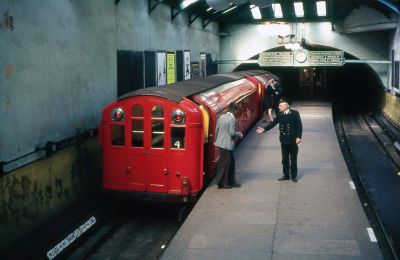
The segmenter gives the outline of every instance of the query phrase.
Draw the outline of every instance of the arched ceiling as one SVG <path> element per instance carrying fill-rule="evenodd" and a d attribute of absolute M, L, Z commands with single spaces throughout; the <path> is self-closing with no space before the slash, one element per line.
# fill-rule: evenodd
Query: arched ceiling
<path fill-rule="evenodd" d="M 389 18 L 392 13 L 400 14 L 400 0 L 325 0 L 327 8 L 327 15 L 322 17 L 317 15 L 316 8 L 316 2 L 321 0 L 226 0 L 199 0 L 182 9 L 183 0 L 149 0 L 149 13 L 159 4 L 164 3 L 171 7 L 171 19 L 173 19 L 182 12 L 188 13 L 190 18 L 190 23 L 199 18 L 202 19 L 204 28 L 210 22 L 216 22 L 222 27 L 232 24 L 255 24 L 269 22 L 311 22 L 334 21 L 343 20 L 352 10 L 364 5 L 376 10 Z M 304 17 L 295 17 L 293 2 L 303 2 L 304 10 Z M 262 18 L 256 21 L 253 17 L 250 8 L 251 3 L 260 6 Z M 272 8 L 271 3 L 277 3 L 281 4 L 283 14 L 283 18 L 275 18 Z M 231 7 L 235 7 L 232 10 L 228 11 Z"/>

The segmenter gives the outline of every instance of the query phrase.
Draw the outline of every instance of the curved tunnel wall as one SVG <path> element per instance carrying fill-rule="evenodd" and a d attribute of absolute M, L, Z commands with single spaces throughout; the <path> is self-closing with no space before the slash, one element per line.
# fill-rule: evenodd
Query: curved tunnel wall
<path fill-rule="evenodd" d="M 324 91 L 314 95 L 306 96 L 302 95 L 299 87 L 300 83 L 299 74 L 302 73 L 303 67 L 261 67 L 257 64 L 248 64 L 244 63 L 236 67 L 234 70 L 259 69 L 263 69 L 272 72 L 281 78 L 281 83 L 283 90 L 283 95 L 288 98 L 294 100 L 301 98 L 306 99 L 322 98 L 331 100 L 335 104 L 350 112 L 364 112 L 380 110 L 384 106 L 385 98 L 384 93 L 385 89 L 377 72 L 368 64 L 357 63 L 353 64 L 348 64 L 338 67 L 315 67 L 316 70 L 322 72 L 323 70 L 324 77 L 322 81 Z M 338 50 L 327 46 L 305 45 L 306 49 L 311 51 L 332 50 Z M 345 59 L 358 59 L 350 54 L 345 52 Z M 284 51 L 284 47 L 278 47 L 267 51 Z M 258 54 L 249 59 L 258 59 Z"/>
<path fill-rule="evenodd" d="M 330 89 L 335 90 L 336 96 L 340 93 L 349 93 L 348 86 L 354 85 L 345 101 L 356 107 L 359 103 L 361 107 L 373 107 L 377 108 L 398 126 L 400 126 L 400 122 L 399 89 L 394 89 L 394 84 L 389 80 L 393 77 L 391 67 L 386 64 L 371 64 L 371 66 L 366 65 L 346 64 L 341 74 L 338 69 L 328 68 L 330 77 L 327 78 L 330 85 Z M 364 32 L 365 33 L 341 33 L 332 30 L 330 23 L 319 24 L 315 23 L 306 24 L 302 29 L 296 26 L 290 25 L 296 32 L 296 34 L 303 36 L 307 43 L 311 43 L 328 46 L 333 46 L 346 52 L 353 54 L 350 58 L 385 60 L 389 60 L 392 50 L 394 53 L 394 60 L 400 60 L 400 19 L 397 23 L 397 29 L 393 30 Z M 255 56 L 263 51 L 277 48 L 276 39 L 263 25 L 254 26 L 248 25 L 236 25 L 225 28 L 221 38 L 221 60 L 245 60 Z M 286 80 L 286 85 L 298 84 L 297 75 L 293 69 L 271 68 L 267 68 L 272 72 L 276 73 Z M 238 64 L 224 64 L 219 66 L 220 72 L 231 71 L 236 68 L 251 68 Z M 359 84 L 353 85 L 355 80 L 348 75 L 359 75 Z M 362 73 L 352 73 L 356 68 L 361 68 Z M 289 94 L 294 95 L 300 94 L 292 90 Z M 383 85 L 387 89 L 386 92 L 380 90 Z M 364 93 L 371 93 L 365 98 L 360 98 L 361 96 L 365 97 Z M 369 22 L 375 18 L 368 17 Z M 369 79 L 365 78 L 368 73 Z M 365 106 L 365 102 L 370 102 Z M 335 84 L 336 81 L 341 84 Z M 359 93 L 360 97 L 356 97 Z"/>
<path fill-rule="evenodd" d="M 392 94 L 386 91 L 385 96 L 385 103 L 382 111 L 387 118 L 394 124 L 399 128 L 400 128 L 400 97 Z"/>
<path fill-rule="evenodd" d="M 399 87 L 400 83 L 400 79 L 398 77 L 396 82 L 396 76 L 392 74 L 395 71 L 392 67 L 391 73 L 392 82 L 391 87 L 391 92 L 387 92 L 385 96 L 386 97 L 383 112 L 395 125 L 400 128 L 400 91 Z M 397 24 L 397 28 L 394 34 L 392 44 L 390 49 L 393 51 L 393 61 L 400 61 L 400 19 Z M 400 71 L 397 72 L 400 74 Z"/>
<path fill-rule="evenodd" d="M 379 32 L 368 33 L 346 34 L 333 31 L 331 23 L 328 22 L 324 23 L 305 23 L 305 25 L 295 24 L 290 25 L 292 29 L 298 36 L 304 38 L 306 43 L 310 45 L 331 46 L 351 54 L 358 59 L 388 60 L 389 50 L 390 32 L 385 31 Z M 264 25 L 235 25 L 224 29 L 223 35 L 221 38 L 221 60 L 246 60 L 266 50 L 280 47 L 276 42 L 276 35 L 272 35 Z M 370 65 L 379 76 L 384 86 L 387 86 L 388 82 L 387 78 L 388 74 L 388 64 Z M 232 71 L 236 66 L 240 65 L 240 61 L 236 64 L 224 64 L 219 67 L 220 72 Z"/>
<path fill-rule="evenodd" d="M 11 174 L 0 177 L 0 252 L 14 243 L 30 232 L 34 232 L 35 228 L 46 223 L 59 212 L 65 209 L 84 198 L 93 198 L 93 195 L 99 191 L 101 180 L 100 175 L 101 161 L 101 157 L 99 145 L 96 139 L 92 139 L 77 146 L 73 146 L 60 151 L 48 158 L 40 160 L 18 169 Z"/>

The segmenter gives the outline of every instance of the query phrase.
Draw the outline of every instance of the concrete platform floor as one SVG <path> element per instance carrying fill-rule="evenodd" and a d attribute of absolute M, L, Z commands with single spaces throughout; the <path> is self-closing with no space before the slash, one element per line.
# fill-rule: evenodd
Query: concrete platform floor
<path fill-rule="evenodd" d="M 330 103 L 294 103 L 292 107 L 300 112 L 303 124 L 304 134 L 300 145 L 298 161 L 299 171 L 298 176 L 299 182 L 285 181 L 281 182 L 276 179 L 282 176 L 281 155 L 278 137 L 278 126 L 266 133 L 259 135 L 255 133 L 255 128 L 249 133 L 235 151 L 237 176 L 243 187 L 226 190 L 217 188 L 215 184 L 209 186 L 164 253 L 162 259 L 383 259 L 378 243 L 372 242 L 367 230 L 369 226 L 356 192 L 349 183 L 351 179 L 348 172 L 339 147 L 332 120 Z M 258 125 L 265 123 L 259 121 Z"/>

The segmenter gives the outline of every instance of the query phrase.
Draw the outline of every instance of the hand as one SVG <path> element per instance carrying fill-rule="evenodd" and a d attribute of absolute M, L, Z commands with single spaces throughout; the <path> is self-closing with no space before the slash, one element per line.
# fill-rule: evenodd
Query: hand
<path fill-rule="evenodd" d="M 234 140 L 238 140 L 243 138 L 243 134 L 240 132 L 236 132 L 233 138 Z"/>
<path fill-rule="evenodd" d="M 259 135 L 260 134 L 265 132 L 264 128 L 260 127 L 257 127 L 256 131 Z"/>
<path fill-rule="evenodd" d="M 301 143 L 301 139 L 300 138 L 296 138 L 296 144 L 300 144 Z"/>

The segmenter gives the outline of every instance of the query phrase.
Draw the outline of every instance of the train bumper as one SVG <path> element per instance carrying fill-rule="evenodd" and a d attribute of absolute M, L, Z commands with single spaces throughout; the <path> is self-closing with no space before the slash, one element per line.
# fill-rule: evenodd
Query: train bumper
<path fill-rule="evenodd" d="M 148 201 L 161 202 L 184 203 L 192 203 L 196 202 L 198 198 L 198 194 L 189 194 L 185 196 L 173 194 L 160 193 L 140 192 L 126 191 L 108 190 L 104 190 L 105 195 L 108 197 L 117 199 L 122 200 L 129 200 Z"/>

